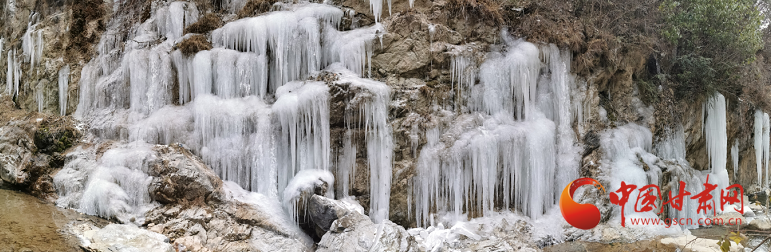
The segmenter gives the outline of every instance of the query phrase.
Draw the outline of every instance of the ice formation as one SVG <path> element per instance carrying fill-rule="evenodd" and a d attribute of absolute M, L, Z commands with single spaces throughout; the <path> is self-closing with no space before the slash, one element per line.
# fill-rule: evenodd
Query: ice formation
<path fill-rule="evenodd" d="M 434 207 L 438 213 L 451 213 L 462 220 L 468 218 L 462 214 L 473 212 L 488 215 L 499 207 L 505 209 L 514 208 L 533 218 L 537 219 L 554 206 L 562 185 L 577 177 L 578 153 L 571 124 L 578 117 L 572 115 L 573 109 L 571 101 L 583 102 L 572 97 L 570 91 L 576 83 L 569 70 L 570 54 L 566 51 L 562 52 L 553 45 L 540 47 L 521 40 L 514 40 L 505 35 L 507 52 L 491 52 L 479 70 L 480 85 L 471 94 L 470 107 L 473 113 L 460 115 L 454 126 L 442 125 L 426 130 L 427 144 L 422 148 L 418 161 L 418 174 L 413 185 L 417 221 L 419 226 L 432 224 L 431 212 Z"/>
<path fill-rule="evenodd" d="M 39 17 L 39 13 L 33 13 L 30 17 L 26 31 L 22 38 L 22 47 L 23 51 L 24 61 L 30 63 L 30 71 L 34 71 L 35 67 L 39 64 L 42 58 L 43 46 L 43 30 L 37 30 L 37 20 Z"/>
<path fill-rule="evenodd" d="M 21 67 L 18 60 L 17 55 L 16 49 L 10 50 L 9 48 L 7 55 L 7 62 L 6 85 L 6 93 L 12 96 L 16 96 L 18 95 L 22 72 L 21 71 Z"/>
<path fill-rule="evenodd" d="M 70 67 L 68 65 L 61 68 L 58 73 L 58 87 L 59 101 L 60 115 L 65 116 L 67 112 L 68 87 L 69 83 Z"/>
<path fill-rule="evenodd" d="M 379 223 L 383 220 L 388 219 L 389 209 L 393 156 L 392 158 L 393 144 L 391 128 L 388 122 L 388 104 L 390 100 L 390 89 L 385 83 L 359 77 L 353 72 L 340 63 L 336 63 L 329 66 L 326 70 L 338 74 L 339 78 L 338 83 L 349 83 L 351 89 L 360 91 L 351 103 L 358 104 L 362 125 L 360 125 L 365 131 L 365 139 L 367 150 L 367 163 L 370 173 L 370 216 L 374 222 Z M 347 146 L 344 150 L 344 168 L 353 169 L 355 162 L 355 149 L 346 149 L 354 146 Z M 355 170 L 347 170 L 343 174 L 355 174 Z M 350 132 L 350 121 L 348 131 Z"/>
<path fill-rule="evenodd" d="M 185 2 L 153 5 L 151 18 L 133 28 L 132 37 L 124 42 L 107 31 L 97 46 L 98 55 L 82 69 L 80 84 L 80 101 L 74 116 L 88 122 L 94 137 L 134 143 L 165 144 L 179 143 L 198 155 L 224 180 L 231 181 L 239 186 L 277 200 L 296 190 L 290 182 L 297 174 L 307 171 L 339 172 L 347 192 L 355 174 L 356 152 L 352 137 L 348 137 L 347 153 L 336 163 L 330 148 L 329 96 L 327 83 L 306 80 L 328 66 L 328 71 L 343 73 L 340 81 L 346 81 L 367 97 L 361 104 L 362 120 L 366 135 L 368 166 L 371 171 L 371 214 L 376 221 L 387 219 L 390 194 L 392 148 L 391 130 L 387 120 L 390 91 L 384 83 L 361 78 L 367 71 L 374 43 L 386 30 L 379 24 L 343 32 L 337 30 L 344 11 L 330 5 L 309 3 L 294 4 L 280 3 L 275 6 L 278 10 L 261 16 L 233 21 L 211 33 L 215 48 L 187 56 L 174 49 L 174 45 L 188 37 L 182 34 L 183 28 L 196 20 L 199 14 L 194 4 Z M 63 189 L 62 198 L 79 203 L 83 197 Z M 96 207 L 70 206 L 92 213 L 106 214 L 98 203 Z M 114 21 L 108 26 L 109 31 L 121 29 Z M 240 5 L 242 1 L 230 1 L 226 5 Z M 329 165 L 340 164 L 333 170 Z"/>
<path fill-rule="evenodd" d="M 277 100 L 273 106 L 273 110 L 279 122 L 281 132 L 278 140 L 279 146 L 278 152 L 279 168 L 278 180 L 280 194 L 294 174 L 302 170 L 312 169 L 329 170 L 330 158 L 330 131 L 328 102 L 329 98 L 328 89 L 324 82 L 289 82 L 277 90 L 276 94 Z"/>
<path fill-rule="evenodd" d="M 287 185 L 283 193 L 282 203 L 288 211 L 290 216 L 293 220 L 298 221 L 299 217 L 297 210 L 308 208 L 306 206 L 310 196 L 314 194 L 314 189 L 322 186 L 325 182 L 328 188 L 334 184 L 334 176 L 331 172 L 324 170 L 315 170 L 309 169 L 298 172 Z M 333 190 L 327 190 L 326 197 L 334 197 Z"/>
<path fill-rule="evenodd" d="M 307 78 L 310 73 L 318 71 L 322 69 L 321 28 L 328 24 L 334 27 L 339 26 L 344 11 L 330 5 L 309 3 L 290 7 L 290 10 L 276 11 L 256 17 L 242 19 L 227 23 L 226 25 L 212 32 L 212 38 L 214 46 L 246 52 L 250 52 L 269 57 L 274 60 L 269 66 L 270 82 L 268 90 L 259 90 L 259 92 L 275 92 L 278 87 L 288 82 Z"/>
<path fill-rule="evenodd" d="M 718 185 L 718 189 L 726 188 L 729 184 L 728 176 L 726 168 L 728 151 L 726 116 L 726 101 L 722 94 L 717 93 L 705 103 L 706 117 L 704 123 L 704 132 L 706 140 L 707 151 L 710 163 L 711 170 L 710 183 Z M 719 199 L 720 197 L 720 190 L 715 190 L 713 197 Z M 768 145 L 767 133 L 764 133 L 764 146 Z M 764 115 L 764 125 L 768 125 L 768 116 Z"/>
<path fill-rule="evenodd" d="M 734 181 L 737 181 L 738 174 L 739 158 L 739 149 L 738 145 L 739 145 L 738 139 L 735 139 L 735 141 L 731 149 L 731 156 L 733 169 L 733 173 Z"/>
<path fill-rule="evenodd" d="M 54 182 L 60 196 L 57 200 L 57 205 L 77 209 L 84 213 L 109 218 L 115 218 L 125 223 L 130 222 L 143 223 L 145 212 L 155 207 L 157 203 L 153 203 L 147 190 L 152 178 L 147 174 L 149 165 L 155 158 L 151 145 L 139 142 L 134 142 L 111 149 L 105 152 L 99 160 L 95 161 L 96 149 L 78 150 L 68 155 L 73 159 L 59 172 L 54 177 Z"/>

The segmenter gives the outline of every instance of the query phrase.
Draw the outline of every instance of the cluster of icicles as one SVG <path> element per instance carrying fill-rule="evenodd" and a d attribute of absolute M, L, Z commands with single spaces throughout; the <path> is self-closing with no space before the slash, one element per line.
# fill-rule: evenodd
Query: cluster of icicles
<path fill-rule="evenodd" d="M 19 94 L 23 78 L 35 79 L 33 77 L 40 72 L 38 65 L 40 65 L 43 57 L 44 29 L 38 29 L 39 21 L 39 13 L 33 13 L 30 17 L 26 31 L 22 37 L 22 52 L 19 56 L 16 49 L 8 49 L 6 58 L 7 62 L 6 81 L 6 88 L 4 93 L 11 96 L 18 96 Z M 59 114 L 63 116 L 67 113 L 67 103 L 70 73 L 70 69 L 68 65 L 61 67 L 58 73 L 58 102 Z M 44 112 L 45 107 L 49 101 L 47 97 L 45 84 L 48 82 L 41 82 L 34 85 L 34 99 L 37 104 L 37 108 L 38 112 Z M 0 38 L 0 58 L 4 51 L 5 38 Z M 28 69 L 25 78 L 21 63 L 28 63 Z"/>
<path fill-rule="evenodd" d="M 364 129 L 370 188 L 370 217 L 377 222 L 388 219 L 394 145 L 387 113 L 391 90 L 384 83 L 368 79 L 373 48 L 386 30 L 380 23 L 343 32 L 337 29 L 346 12 L 330 5 L 310 3 L 274 5 L 275 12 L 231 22 L 207 35 L 216 48 L 185 56 L 173 46 L 187 38 L 182 29 L 198 20 L 200 13 L 193 2 L 153 3 L 151 18 L 133 28 L 126 39 L 118 36 L 122 18 L 114 18 L 97 46 L 99 55 L 82 68 L 80 83 L 80 100 L 75 116 L 89 123 L 89 131 L 97 138 L 119 140 L 123 143 L 96 160 L 93 153 L 78 153 L 54 179 L 60 195 L 58 204 L 101 216 L 127 218 L 141 215 L 153 205 L 146 190 L 150 180 L 146 165 L 154 158 L 151 145 L 179 143 L 197 154 L 223 179 L 235 182 L 243 188 L 283 201 L 294 219 L 300 192 L 321 181 L 334 185 L 338 197 L 347 197 L 356 174 L 357 147 L 353 138 L 354 120 Z M 571 52 L 549 45 L 536 45 L 501 34 L 504 44 L 492 47 L 479 65 L 466 49 L 455 52 L 451 66 L 456 103 L 434 107 L 434 115 L 449 115 L 445 118 L 430 118 L 424 121 L 425 144 L 419 150 L 421 130 L 416 124 L 410 134 L 417 172 L 411 183 L 409 211 L 421 227 L 435 222 L 434 213 L 447 214 L 463 221 L 472 213 L 483 215 L 503 209 L 514 209 L 536 219 L 554 207 L 564 186 L 577 177 L 582 149 L 575 140 L 583 131 L 587 84 L 570 73 Z M 644 127 L 630 124 L 602 133 L 603 154 L 610 165 L 611 190 L 623 181 L 646 184 L 659 180 L 660 168 L 642 172 L 637 156 L 654 161 L 651 131 Z M 728 183 L 725 99 L 718 94 L 705 104 L 704 132 L 707 140 L 711 171 L 696 174 L 690 167 L 675 171 L 673 175 L 688 181 L 689 191 L 697 191 L 708 173 L 722 188 Z M 332 157 L 328 83 L 311 80 L 323 71 L 337 73 L 336 84 L 344 84 L 365 94 L 358 106 L 360 121 L 345 117 L 347 127 L 339 156 Z M 679 126 L 656 146 L 656 156 L 687 166 L 683 128 Z M 758 111 L 755 116 L 755 147 L 760 181 L 762 160 L 768 168 L 769 152 L 769 116 Z M 30 63 L 30 72 L 41 61 L 43 33 L 31 21 L 23 42 L 23 60 Z M 8 50 L 7 94 L 18 94 L 21 73 L 16 50 Z M 59 112 L 66 115 L 69 66 L 59 70 Z M 681 217 L 691 217 L 695 203 L 687 200 Z M 730 149 L 735 170 L 738 163 L 738 143 Z M 38 91 L 38 109 L 42 111 L 45 93 Z M 239 1 L 225 1 L 230 8 L 238 9 Z M 377 18 L 383 10 L 373 8 Z M 373 3 L 382 7 L 382 0 Z"/>
<path fill-rule="evenodd" d="M 297 191 L 305 186 L 289 184 L 298 172 L 313 170 L 330 171 L 331 167 L 355 167 L 337 165 L 337 157 L 330 157 L 329 89 L 325 82 L 307 80 L 323 70 L 336 73 L 339 78 L 337 82 L 356 87 L 372 97 L 361 104 L 359 109 L 366 118 L 365 130 L 371 182 L 371 217 L 378 222 L 387 218 L 390 192 L 392 153 L 391 130 L 387 122 L 387 104 L 390 99 L 390 89 L 383 83 L 363 78 L 374 44 L 385 31 L 381 24 L 343 32 L 337 29 L 345 12 L 330 5 L 310 3 L 275 5 L 278 10 L 260 16 L 232 21 L 208 35 L 215 48 L 186 56 L 172 47 L 189 36 L 183 34 L 183 28 L 197 21 L 199 14 L 195 4 L 179 1 L 168 4 L 154 4 L 152 17 L 136 27 L 125 41 L 106 32 L 98 46 L 99 55 L 83 67 L 80 85 L 80 102 L 75 116 L 89 121 L 90 132 L 101 138 L 157 144 L 180 143 L 201 157 L 222 179 L 237 182 L 242 188 L 285 200 L 288 204 L 296 203 Z M 355 158 L 355 147 L 348 144 L 347 155 Z M 291 215 L 296 218 L 295 206 L 287 206 Z M 137 202 L 135 208 L 148 202 Z M 123 183 L 140 186 L 144 183 Z"/>

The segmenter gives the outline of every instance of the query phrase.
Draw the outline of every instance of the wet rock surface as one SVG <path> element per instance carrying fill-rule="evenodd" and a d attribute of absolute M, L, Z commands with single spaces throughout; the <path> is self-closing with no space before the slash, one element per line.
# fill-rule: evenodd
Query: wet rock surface
<path fill-rule="evenodd" d="M 90 227 L 84 224 L 76 229 L 83 232 L 77 234 L 81 238 L 83 243 L 81 246 L 85 251 L 98 252 L 119 252 L 142 251 L 147 251 L 170 252 L 175 251 L 169 243 L 169 239 L 165 236 L 161 234 L 143 229 L 131 224 L 110 224 L 102 228 Z"/>

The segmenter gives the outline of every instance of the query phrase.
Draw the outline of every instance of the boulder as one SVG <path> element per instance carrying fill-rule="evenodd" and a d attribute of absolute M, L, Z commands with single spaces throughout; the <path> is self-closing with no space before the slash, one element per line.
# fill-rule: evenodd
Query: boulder
<path fill-rule="evenodd" d="M 95 228 L 84 232 L 80 234 L 83 242 L 82 246 L 86 251 L 105 252 L 124 252 L 147 251 L 170 252 L 174 250 L 167 237 L 161 234 L 140 228 L 131 224 L 110 224 L 101 229 Z"/>
<path fill-rule="evenodd" d="M 327 202 L 322 205 L 328 207 L 323 213 L 323 218 L 319 221 L 327 221 L 335 216 L 342 215 L 332 222 L 327 233 L 323 235 L 318 245 L 317 251 L 321 252 L 328 251 L 409 251 L 411 238 L 410 234 L 402 227 L 388 220 L 378 224 L 373 223 L 370 218 L 360 212 L 340 209 L 339 205 L 333 203 L 341 204 L 330 199 L 318 202 Z"/>
<path fill-rule="evenodd" d="M 749 228 L 753 229 L 762 230 L 771 230 L 771 221 L 768 220 L 770 219 L 764 218 L 756 218 L 749 223 Z"/>

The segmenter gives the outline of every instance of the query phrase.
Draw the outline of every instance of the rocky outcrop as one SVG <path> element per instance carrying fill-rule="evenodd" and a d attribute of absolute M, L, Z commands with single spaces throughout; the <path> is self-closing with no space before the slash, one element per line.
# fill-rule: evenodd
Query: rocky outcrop
<path fill-rule="evenodd" d="M 318 245 L 317 251 L 410 251 L 410 246 L 411 237 L 404 228 L 387 220 L 380 224 L 376 224 L 371 221 L 369 217 L 361 213 L 344 207 L 341 202 L 315 195 L 311 199 L 310 214 L 314 222 L 319 228 L 329 230 L 322 237 Z"/>
<path fill-rule="evenodd" d="M 158 157 L 157 162 L 151 165 L 149 172 L 153 178 L 149 190 L 150 195 L 157 201 L 165 204 L 146 213 L 145 227 L 149 230 L 169 236 L 173 244 L 183 246 L 190 251 L 266 251 L 277 249 L 287 251 L 309 251 L 313 243 L 297 227 L 293 226 L 275 200 L 259 194 L 245 191 L 231 182 L 223 183 L 201 160 L 179 145 L 154 147 Z"/>
<path fill-rule="evenodd" d="M 169 242 L 168 238 L 161 234 L 143 229 L 131 224 L 110 224 L 100 229 L 83 223 L 83 226 L 74 229 L 81 240 L 83 250 L 93 252 L 120 252 L 143 251 L 171 252 L 175 250 Z"/>
<path fill-rule="evenodd" d="M 67 117 L 59 117 L 31 112 L 25 113 L 19 110 L 14 110 L 7 97 L 2 97 L 0 103 L 0 129 L 0 183 L 19 188 L 34 195 L 51 200 L 55 199 L 55 190 L 51 176 L 51 172 L 64 166 L 64 152 L 76 142 L 80 132 L 74 128 L 72 120 Z"/>

